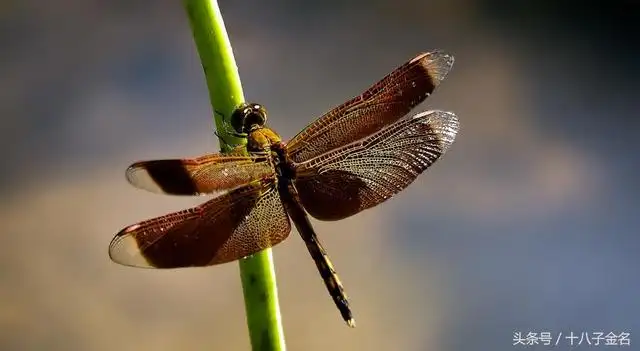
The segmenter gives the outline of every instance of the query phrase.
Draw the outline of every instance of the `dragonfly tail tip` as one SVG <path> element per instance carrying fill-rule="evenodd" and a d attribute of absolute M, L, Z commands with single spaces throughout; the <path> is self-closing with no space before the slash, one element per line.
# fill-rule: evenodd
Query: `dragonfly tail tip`
<path fill-rule="evenodd" d="M 347 325 L 352 328 L 355 328 L 356 326 L 356 324 L 355 319 L 351 318 L 347 320 L 346 321 Z"/>

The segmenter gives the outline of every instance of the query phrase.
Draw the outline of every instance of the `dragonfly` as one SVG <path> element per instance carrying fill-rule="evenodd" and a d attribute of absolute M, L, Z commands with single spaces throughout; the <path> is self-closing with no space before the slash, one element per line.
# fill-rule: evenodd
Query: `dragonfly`
<path fill-rule="evenodd" d="M 247 143 L 227 153 L 214 153 L 191 159 L 170 159 L 135 162 L 126 171 L 126 179 L 135 187 L 157 193 L 176 195 L 209 195 L 213 198 L 198 206 L 137 223 L 126 227 L 116 234 L 109 246 L 109 255 L 114 262 L 128 266 L 162 269 L 211 266 L 238 260 L 274 246 L 287 238 L 293 223 L 304 242 L 341 316 L 349 326 L 355 327 L 355 320 L 344 288 L 308 217 L 326 221 L 341 220 L 382 203 L 409 186 L 420 174 L 442 157 L 452 144 L 459 130 L 459 121 L 454 113 L 436 110 L 409 115 L 410 111 L 433 93 L 452 68 L 454 56 L 439 50 L 419 54 L 394 70 L 361 94 L 328 111 L 287 142 L 266 125 L 267 113 L 265 107 L 256 103 L 243 103 L 232 113 L 228 127 L 230 134 L 246 138 Z"/>

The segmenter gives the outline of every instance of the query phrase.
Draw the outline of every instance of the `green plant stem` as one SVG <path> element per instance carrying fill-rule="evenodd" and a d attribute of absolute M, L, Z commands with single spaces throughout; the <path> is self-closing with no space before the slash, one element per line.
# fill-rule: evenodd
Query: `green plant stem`
<path fill-rule="evenodd" d="M 218 4 L 216 0 L 183 0 L 189 19 L 196 46 L 201 60 L 212 106 L 215 126 L 218 132 L 222 151 L 228 151 L 236 146 L 246 144 L 246 139 L 232 136 L 227 133 L 230 117 L 235 108 L 244 101 L 241 83 L 234 57 Z M 253 350 L 269 350 L 285 351 L 285 345 L 277 295 L 275 272 L 271 250 L 271 248 L 239 261 L 245 303 L 247 322 Z"/>

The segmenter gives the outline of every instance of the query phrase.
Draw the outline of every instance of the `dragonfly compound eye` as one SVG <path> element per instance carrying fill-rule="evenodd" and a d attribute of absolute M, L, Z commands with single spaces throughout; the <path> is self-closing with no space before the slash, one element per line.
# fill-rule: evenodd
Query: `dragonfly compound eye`
<path fill-rule="evenodd" d="M 231 119 L 231 125 L 236 132 L 245 134 L 253 130 L 263 127 L 267 119 L 266 110 L 262 105 L 253 103 L 250 104 L 244 103 L 235 110 Z"/>
<path fill-rule="evenodd" d="M 261 105 L 253 103 L 246 108 L 245 109 L 243 127 L 245 132 L 248 132 L 264 126 L 267 120 L 267 116 L 266 109 Z"/>

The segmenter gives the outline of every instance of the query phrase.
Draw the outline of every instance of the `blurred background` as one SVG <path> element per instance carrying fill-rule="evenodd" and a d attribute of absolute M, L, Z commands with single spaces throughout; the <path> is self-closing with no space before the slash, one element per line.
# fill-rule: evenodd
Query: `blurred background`
<path fill-rule="evenodd" d="M 567 335 L 600 332 L 629 333 L 633 350 L 640 331 L 640 277 L 640 223 L 638 90 L 640 6 L 634 0 L 599 2 L 465 0 L 389 0 L 315 2 L 238 0 L 221 2 L 247 99 L 265 104 L 270 113 L 270 125 L 288 139 L 323 112 L 357 94 L 417 53 L 439 48 L 456 55 L 455 67 L 435 95 L 416 110 L 439 109 L 457 112 L 463 127 L 450 152 L 406 191 L 381 206 L 340 222 L 315 223 L 351 298 L 358 326 L 354 331 L 344 325 L 297 234 L 274 249 L 286 339 L 290 350 L 439 350 L 588 349 L 589 345 L 563 338 Z M 0 146 L 4 151 L 0 169 L 0 350 L 249 350 L 237 263 L 203 269 L 152 271 L 123 267 L 109 261 L 106 248 L 113 235 L 127 224 L 206 201 L 156 195 L 137 190 L 126 183 L 123 170 L 135 160 L 195 156 L 218 150 L 205 82 L 184 10 L 180 1 L 6 1 L 0 5 Z M 550 332 L 558 346 L 514 346 L 514 334 Z"/>

